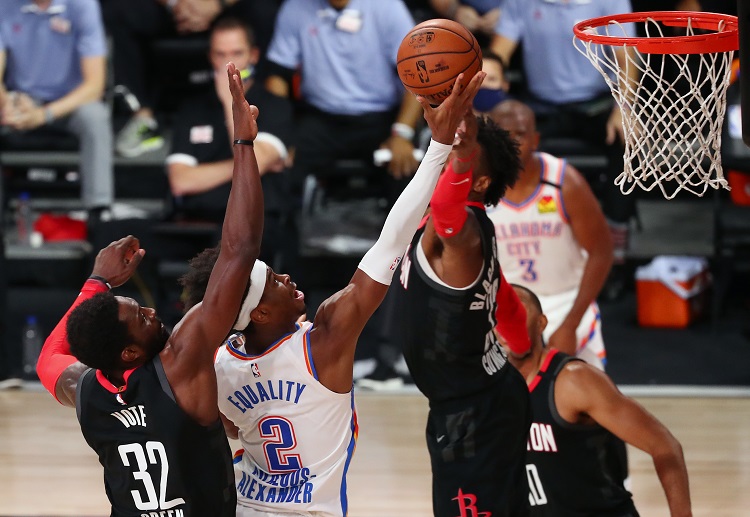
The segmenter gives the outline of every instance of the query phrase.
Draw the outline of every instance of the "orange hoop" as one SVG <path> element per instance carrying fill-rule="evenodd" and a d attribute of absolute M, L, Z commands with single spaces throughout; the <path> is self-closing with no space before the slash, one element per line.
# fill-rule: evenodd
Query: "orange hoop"
<path fill-rule="evenodd" d="M 645 54 L 699 54 L 735 51 L 739 49 L 738 20 L 735 16 L 714 13 L 682 11 L 657 11 L 653 12 L 628 13 L 594 18 L 580 22 L 573 27 L 574 34 L 580 40 L 600 44 L 615 46 L 630 46 Z M 715 31 L 708 34 L 665 37 L 623 37 L 598 34 L 596 28 L 614 24 L 645 22 L 650 20 L 660 22 L 666 26 L 683 27 Z"/>
<path fill-rule="evenodd" d="M 600 73 L 609 87 L 620 110 L 625 140 L 623 172 L 615 179 L 615 183 L 625 195 L 637 187 L 648 191 L 658 187 L 669 200 L 683 189 L 702 197 L 708 188 L 728 188 L 721 164 L 721 132 L 726 109 L 726 93 L 729 82 L 734 51 L 739 48 L 738 20 L 735 16 L 698 12 L 659 12 L 617 14 L 583 21 L 574 26 L 574 45 Z M 643 22 L 646 37 L 632 37 L 626 24 Z M 683 27 L 685 34 L 680 36 L 666 34 L 664 28 Z"/>

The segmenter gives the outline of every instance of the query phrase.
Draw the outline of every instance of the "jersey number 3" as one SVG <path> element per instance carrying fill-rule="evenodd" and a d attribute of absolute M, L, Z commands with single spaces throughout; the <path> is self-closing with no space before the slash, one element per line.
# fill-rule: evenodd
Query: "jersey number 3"
<path fill-rule="evenodd" d="M 520 259 L 519 262 L 524 272 L 522 277 L 524 281 L 532 282 L 537 280 L 537 273 L 534 268 L 535 264 L 535 260 L 526 258 L 527 259 Z"/>
<path fill-rule="evenodd" d="M 296 471 L 302 468 L 300 456 L 291 452 L 297 445 L 296 437 L 291 422 L 282 417 L 276 416 L 269 416 L 260 421 L 258 425 L 260 436 L 265 439 L 263 446 L 270 473 L 284 473 Z"/>
<path fill-rule="evenodd" d="M 163 443 L 154 441 L 147 441 L 145 447 L 139 443 L 124 444 L 117 447 L 124 467 L 131 467 L 130 455 L 132 455 L 135 461 L 133 476 L 136 480 L 143 483 L 146 494 L 146 500 L 144 501 L 139 490 L 131 490 L 135 506 L 139 510 L 168 510 L 178 505 L 186 504 L 184 499 L 178 498 L 166 501 L 168 473 L 169 468 L 167 455 Z M 161 474 L 158 496 L 153 479 L 147 469 L 149 465 L 159 464 L 161 462 Z"/>

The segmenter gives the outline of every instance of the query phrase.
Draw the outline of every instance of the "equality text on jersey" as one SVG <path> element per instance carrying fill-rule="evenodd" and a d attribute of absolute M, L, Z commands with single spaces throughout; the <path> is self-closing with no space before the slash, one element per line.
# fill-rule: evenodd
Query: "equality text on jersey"
<path fill-rule="evenodd" d="M 258 381 L 253 384 L 246 384 L 234 391 L 233 395 L 228 396 L 227 400 L 243 413 L 261 403 L 273 400 L 284 401 L 295 404 L 298 404 L 303 393 L 307 385 L 294 381 L 287 381 L 280 379 L 273 380 L 268 378 L 265 382 Z"/>

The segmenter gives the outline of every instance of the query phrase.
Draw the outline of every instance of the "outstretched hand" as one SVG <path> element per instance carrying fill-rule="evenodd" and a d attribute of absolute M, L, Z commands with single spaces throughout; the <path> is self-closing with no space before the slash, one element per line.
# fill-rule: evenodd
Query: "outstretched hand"
<path fill-rule="evenodd" d="M 450 96 L 438 106 L 434 108 L 430 105 L 428 100 L 421 96 L 417 96 L 418 101 L 424 109 L 424 116 L 432 132 L 432 139 L 438 142 L 449 145 L 453 144 L 457 127 L 472 107 L 473 99 L 486 76 L 486 72 L 478 71 L 465 88 L 461 88 L 465 74 L 459 74 L 456 79 Z"/>
<path fill-rule="evenodd" d="M 241 77 L 240 72 L 232 62 L 227 63 L 227 73 L 230 91 L 232 96 L 232 106 L 234 130 L 233 134 L 235 139 L 252 140 L 256 138 L 258 132 L 257 119 L 259 115 L 259 111 L 257 107 L 248 103 L 245 97 L 245 91 Z"/>
<path fill-rule="evenodd" d="M 117 287 L 123 284 L 132 276 L 145 254 L 145 250 L 140 248 L 138 239 L 131 235 L 113 242 L 99 252 L 96 257 L 92 275 L 98 276 L 107 280 L 112 287 Z"/>

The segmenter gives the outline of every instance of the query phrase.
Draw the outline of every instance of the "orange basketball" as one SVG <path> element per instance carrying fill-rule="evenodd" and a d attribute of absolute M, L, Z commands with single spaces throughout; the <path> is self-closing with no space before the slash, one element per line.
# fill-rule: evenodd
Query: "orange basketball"
<path fill-rule="evenodd" d="M 470 80 L 482 67 L 482 57 L 481 50 L 473 34 L 461 24 L 447 19 L 432 19 L 415 26 L 404 38 L 397 52 L 397 72 L 404 86 L 410 92 L 424 97 L 433 105 L 439 104 L 450 95 L 456 78 L 460 73 L 464 73 L 463 86 L 467 85 Z"/>

